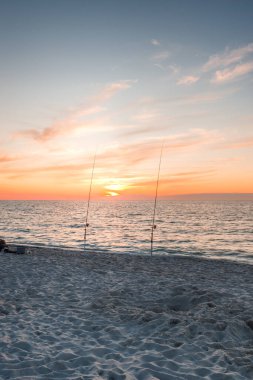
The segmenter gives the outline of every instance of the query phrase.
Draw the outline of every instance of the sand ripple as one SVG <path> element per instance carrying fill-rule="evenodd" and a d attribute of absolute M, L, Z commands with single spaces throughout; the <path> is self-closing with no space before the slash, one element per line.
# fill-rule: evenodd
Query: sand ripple
<path fill-rule="evenodd" d="M 253 319 L 253 293 L 252 282 L 253 266 L 228 262 L 178 257 L 149 257 L 101 254 L 72 255 L 55 251 L 48 252 L 35 248 L 29 255 L 19 255 L 1 254 L 0 335 L 0 379 L 108 379 L 112 380 L 125 379 L 183 379 L 236 380 L 253 378 L 253 331 L 251 323 Z"/>

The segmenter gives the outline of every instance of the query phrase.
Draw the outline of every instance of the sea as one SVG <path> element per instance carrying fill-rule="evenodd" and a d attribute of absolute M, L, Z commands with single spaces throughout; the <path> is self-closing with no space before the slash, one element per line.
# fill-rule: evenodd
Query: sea
<path fill-rule="evenodd" d="M 60 247 L 70 251 L 80 250 L 102 252 L 110 252 L 116 254 L 128 253 L 133 254 L 150 254 L 151 240 L 151 231 L 154 201 L 94 201 L 90 203 L 88 218 L 87 237 L 84 245 L 84 227 L 87 210 L 87 202 L 81 201 L 46 201 L 0 201 L 0 238 L 4 239 L 10 244 L 16 244 L 32 246 Z M 169 255 L 200 256 L 223 259 L 229 259 L 253 263 L 253 201 L 198 201 L 158 200 L 156 211 L 153 248 L 153 255 Z"/>

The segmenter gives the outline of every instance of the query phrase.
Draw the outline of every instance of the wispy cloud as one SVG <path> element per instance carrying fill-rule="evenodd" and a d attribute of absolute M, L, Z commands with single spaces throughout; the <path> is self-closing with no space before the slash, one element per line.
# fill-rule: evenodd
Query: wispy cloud
<path fill-rule="evenodd" d="M 169 65 L 168 67 L 171 72 L 175 75 L 179 73 L 181 69 L 180 68 L 179 66 L 174 64 L 175 65 Z"/>
<path fill-rule="evenodd" d="M 159 183 L 159 195 L 165 194 L 168 195 L 175 187 L 180 186 L 181 189 L 189 184 L 194 184 L 209 181 L 212 176 L 216 174 L 216 170 L 211 168 L 203 170 L 201 169 L 196 170 L 182 173 L 183 172 L 164 172 L 164 168 L 163 168 Z M 155 189 L 155 179 L 152 175 L 152 179 L 150 175 L 144 175 L 140 177 L 132 175 L 128 179 L 127 183 L 125 183 L 125 179 L 120 178 L 116 179 L 115 183 L 119 182 L 126 185 L 122 189 L 123 194 L 120 192 L 116 194 L 110 194 L 112 195 L 124 195 L 124 198 L 132 197 L 136 198 L 140 195 L 150 197 L 150 189 Z M 153 193 L 151 195 L 153 198 Z"/>
<path fill-rule="evenodd" d="M 178 105 L 195 104 L 213 103 L 232 95 L 239 91 L 238 88 L 232 88 L 232 89 L 220 91 L 210 91 L 199 93 L 193 95 L 187 96 L 177 97 L 173 99 L 170 99 L 170 102 Z"/>
<path fill-rule="evenodd" d="M 99 94 L 92 98 L 92 102 L 99 103 L 105 102 L 109 100 L 119 92 L 130 88 L 139 81 L 136 79 L 134 80 L 123 80 L 109 84 L 103 89 L 101 90 Z"/>
<path fill-rule="evenodd" d="M 151 39 L 151 41 L 150 41 L 152 45 L 156 46 L 160 46 L 161 44 L 159 40 L 155 39 Z"/>
<path fill-rule="evenodd" d="M 9 162 L 17 160 L 17 157 L 7 155 L 3 154 L 0 154 L 0 164 L 3 163 Z"/>
<path fill-rule="evenodd" d="M 233 141 L 227 144 L 223 145 L 225 148 L 230 149 L 234 149 L 249 148 L 253 147 L 253 136 L 249 136 L 249 137 L 242 139 L 236 140 L 238 141 Z"/>
<path fill-rule="evenodd" d="M 220 83 L 233 81 L 236 79 L 246 75 L 252 72 L 253 70 L 253 61 L 250 62 L 237 65 L 234 67 L 216 71 L 215 74 L 214 78 L 212 80 L 213 83 Z"/>
<path fill-rule="evenodd" d="M 224 53 L 212 55 L 207 62 L 203 67 L 203 71 L 207 71 L 214 70 L 220 67 L 224 67 L 237 63 L 241 61 L 247 56 L 252 53 L 253 53 L 253 43 L 251 43 L 247 45 L 240 48 L 234 49 L 231 50 L 227 48 Z"/>
<path fill-rule="evenodd" d="M 27 178 L 35 176 L 40 178 L 44 173 L 48 177 L 52 176 L 54 178 L 59 177 L 63 179 L 68 177 L 75 178 L 85 178 L 85 173 L 90 172 L 91 164 L 88 160 L 83 160 L 77 163 L 65 164 L 57 163 L 50 165 L 37 165 L 32 162 L 30 166 L 26 167 L 14 166 L 11 168 L 7 168 L 2 170 L 2 174 L 11 179 L 21 178 L 23 177 Z"/>
<path fill-rule="evenodd" d="M 161 178 L 159 182 L 160 187 L 172 184 L 173 183 L 180 183 L 187 182 L 198 181 L 203 178 L 210 177 L 210 175 L 214 175 L 216 172 L 216 170 L 211 168 L 212 169 L 201 170 L 201 169 L 193 171 L 185 172 L 166 173 L 166 178 Z M 154 186 L 154 181 L 148 180 L 142 179 L 144 180 L 136 181 L 135 186 L 145 187 Z"/>
<path fill-rule="evenodd" d="M 14 137 L 25 137 L 33 139 L 40 142 L 44 142 L 61 135 L 71 132 L 76 129 L 83 128 L 87 128 L 91 129 L 101 125 L 101 119 L 90 119 L 90 117 L 98 115 L 106 110 L 104 104 L 118 93 L 131 87 L 138 81 L 136 80 L 123 80 L 121 81 L 109 84 L 95 96 L 88 100 L 86 104 L 79 107 L 75 110 L 71 112 L 62 120 L 56 121 L 51 125 L 41 130 L 33 128 L 24 130 L 16 133 Z"/>
<path fill-rule="evenodd" d="M 163 136 L 155 139 L 151 138 L 134 143 L 121 145 L 115 147 L 111 147 L 99 156 L 105 162 L 107 161 L 108 166 L 115 165 L 125 164 L 129 167 L 151 159 L 160 153 L 161 145 L 164 141 L 164 152 L 179 151 L 183 149 L 200 147 L 207 144 L 211 144 L 216 141 L 219 136 L 216 131 L 210 131 L 203 129 L 193 129 L 188 132 L 179 134 Z"/>
<path fill-rule="evenodd" d="M 68 133 L 72 132 L 77 129 L 84 129 L 89 130 L 98 129 L 102 125 L 105 120 L 106 119 L 98 118 L 94 120 L 90 120 L 82 121 L 77 118 L 73 118 L 73 116 L 65 119 L 61 121 L 54 123 L 50 126 L 41 130 L 35 129 L 28 129 L 15 133 L 14 137 L 22 137 L 31 138 L 39 142 L 46 142 L 56 137 L 64 135 Z"/>
<path fill-rule="evenodd" d="M 164 67 L 165 66 L 160 63 L 154 63 L 154 66 L 158 68 L 164 72 L 166 71 L 166 68 Z"/>
<path fill-rule="evenodd" d="M 204 74 L 212 76 L 210 80 L 213 83 L 220 83 L 232 81 L 237 78 L 243 77 L 245 75 L 253 71 L 252 64 L 253 66 L 253 61 L 244 62 L 246 58 L 253 54 L 253 42 L 246 45 L 236 49 L 232 49 L 226 48 L 224 52 L 220 54 L 215 54 L 209 57 L 208 61 L 197 71 L 198 75 L 190 75 L 180 78 L 177 82 L 178 85 L 190 85 L 196 83 Z"/>
<path fill-rule="evenodd" d="M 162 51 L 152 56 L 152 60 L 156 62 L 161 62 L 166 60 L 169 56 L 169 52 L 167 51 Z"/>
<path fill-rule="evenodd" d="M 185 76 L 178 80 L 177 83 L 179 85 L 191 85 L 197 82 L 197 80 L 198 82 L 200 78 L 199 76 L 189 75 L 190 76 Z"/>
<path fill-rule="evenodd" d="M 159 113 L 151 110 L 149 111 L 145 111 L 141 112 L 134 116 L 134 119 L 139 122 L 142 123 L 144 123 L 152 121 L 158 118 L 159 117 Z"/>
<path fill-rule="evenodd" d="M 180 152 L 195 151 L 208 144 L 210 145 L 216 138 L 215 132 L 202 129 L 194 129 L 185 133 L 165 135 L 158 138 L 146 138 L 133 143 L 116 143 L 109 146 L 104 146 L 97 156 L 95 172 L 95 178 L 96 186 L 107 183 L 109 179 L 121 177 L 124 184 L 129 184 L 129 188 L 138 184 L 144 187 L 143 181 L 149 182 L 151 168 L 151 173 L 159 156 L 162 143 L 165 139 L 164 156 L 178 153 Z M 77 187 L 90 179 L 91 159 L 82 154 L 72 158 L 66 165 L 66 157 L 55 157 L 55 161 L 45 159 L 45 164 L 38 162 L 34 159 L 26 160 L 25 165 L 18 162 L 4 168 L 1 172 L 4 178 L 13 181 L 21 178 L 32 180 L 35 178 L 41 181 L 45 178 L 49 181 L 56 181 L 65 184 L 67 179 L 74 182 Z M 197 178 L 200 174 L 193 172 L 190 173 L 186 171 L 168 177 L 170 183 L 183 181 L 191 177 Z"/>

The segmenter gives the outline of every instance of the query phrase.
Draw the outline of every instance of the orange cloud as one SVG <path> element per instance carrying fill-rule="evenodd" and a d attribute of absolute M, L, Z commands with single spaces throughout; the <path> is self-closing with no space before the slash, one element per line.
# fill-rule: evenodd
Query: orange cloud
<path fill-rule="evenodd" d="M 121 80 L 121 81 L 109 84 L 96 96 L 91 100 L 96 103 L 102 103 L 107 101 L 117 94 L 119 92 L 123 90 L 129 89 L 133 84 L 137 83 L 137 80 Z"/>
<path fill-rule="evenodd" d="M 62 178 L 63 180 L 69 178 L 73 178 L 78 179 L 83 178 L 87 171 L 88 175 L 89 175 L 91 168 L 91 161 L 83 158 L 78 162 L 70 164 L 59 164 L 61 163 L 50 165 L 34 165 L 34 161 L 33 161 L 25 167 L 22 165 L 17 161 L 14 166 L 2 167 L 1 170 L 2 177 L 15 180 L 16 179 L 23 179 L 39 177 L 43 177 L 43 175 L 47 175 L 48 180 L 50 175 L 54 178 Z"/>
<path fill-rule="evenodd" d="M 132 144 L 127 145 L 122 147 L 123 152 L 121 154 L 125 155 L 131 160 L 137 158 L 137 161 L 141 161 L 157 155 L 160 151 L 161 145 L 164 140 L 165 146 L 165 151 L 178 150 L 185 148 L 190 148 L 194 146 L 199 146 L 216 141 L 219 135 L 216 131 L 209 131 L 202 129 L 193 129 L 188 132 L 180 134 L 174 135 L 169 135 L 161 137 L 157 139 L 150 139 L 143 142 Z"/>
<path fill-rule="evenodd" d="M 31 138 L 39 142 L 45 142 L 59 136 L 72 132 L 77 129 L 87 129 L 92 130 L 102 125 L 105 120 L 106 119 L 98 118 L 95 120 L 91 120 L 81 121 L 72 116 L 72 117 L 66 119 L 58 122 L 53 123 L 50 127 L 44 128 L 43 130 L 31 129 L 24 130 L 16 133 L 14 137 L 24 137 Z"/>
<path fill-rule="evenodd" d="M 17 160 L 17 157 L 15 157 L 7 155 L 2 154 L 1 156 L 0 154 L 0 163 L 4 163 L 13 161 Z"/>
<path fill-rule="evenodd" d="M 214 143 L 221 141 L 221 137 L 218 132 L 201 129 L 192 129 L 185 133 L 170 135 L 154 139 L 147 139 L 133 143 L 104 147 L 103 151 L 97 154 L 92 193 L 93 198 L 106 196 L 113 197 L 120 197 L 120 199 L 129 199 L 153 196 L 159 155 L 162 143 L 165 139 L 165 144 L 159 188 L 159 195 L 163 196 L 171 194 L 183 193 L 228 191 L 228 177 L 223 176 L 226 172 L 220 163 L 218 164 L 205 158 L 204 153 L 202 163 L 198 165 L 196 170 L 184 170 L 173 173 L 168 171 L 165 164 L 170 156 L 170 164 L 175 158 L 176 167 L 187 167 L 185 162 L 178 161 L 182 153 L 185 160 L 186 154 L 191 160 L 191 154 L 196 155 L 196 150 L 200 149 L 204 152 L 203 147 L 209 146 L 214 147 Z M 72 161 L 65 156 L 61 155 L 46 157 L 38 164 L 35 159 L 27 157 L 27 159 L 22 158 L 22 167 L 17 159 L 10 163 L 3 154 L 2 157 L 3 162 L 1 171 L 2 183 L 1 193 L 3 198 L 7 196 L 3 189 L 9 188 L 12 199 L 20 197 L 42 199 L 84 199 L 89 187 L 92 162 L 92 158 L 82 155 L 72 156 Z M 229 143 L 234 148 L 252 146 L 253 141 L 252 138 Z M 249 191 L 250 184 L 241 181 L 241 186 L 237 188 L 243 193 L 243 185 L 245 190 Z M 230 191 L 235 189 L 235 185 L 230 183 Z M 219 178 L 219 170 L 222 174 Z M 220 169 L 215 170 L 215 166 Z"/>
<path fill-rule="evenodd" d="M 133 84 L 137 82 L 136 80 L 123 80 L 118 82 L 112 83 L 106 86 L 100 93 L 93 97 L 88 101 L 86 105 L 82 105 L 76 110 L 69 113 L 65 119 L 58 121 L 47 127 L 41 130 L 33 128 L 24 130 L 16 133 L 13 137 L 24 137 L 31 138 L 35 140 L 40 142 L 44 142 L 61 135 L 69 133 L 76 129 L 80 128 L 93 129 L 100 126 L 104 121 L 104 119 L 95 119 L 95 120 L 88 118 L 106 110 L 106 108 L 102 105 L 109 100 L 119 92 L 126 89 L 130 88 Z"/>
<path fill-rule="evenodd" d="M 253 137 L 250 136 L 250 137 L 233 142 L 230 143 L 225 145 L 225 148 L 233 149 L 248 148 L 253 146 Z"/>

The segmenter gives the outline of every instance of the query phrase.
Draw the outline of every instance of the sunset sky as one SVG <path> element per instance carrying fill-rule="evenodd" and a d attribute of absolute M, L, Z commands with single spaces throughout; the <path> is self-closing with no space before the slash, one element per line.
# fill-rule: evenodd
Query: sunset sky
<path fill-rule="evenodd" d="M 0 199 L 87 199 L 94 153 L 97 153 L 92 194 L 94 198 L 105 199 L 115 196 L 119 199 L 145 199 L 153 196 L 161 146 L 164 142 L 159 191 L 160 196 L 202 193 L 253 193 L 253 0 L 127 0 L 2 0 L 0 4 L 0 43 L 1 49 L 0 72 L 0 128 L 1 132 L 0 163 L 1 176 Z"/>

